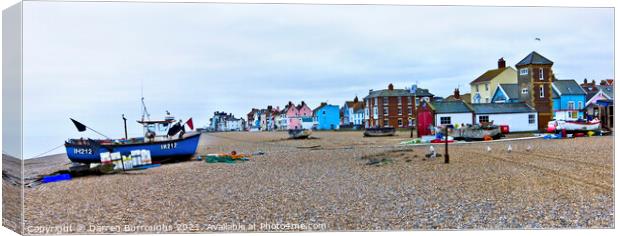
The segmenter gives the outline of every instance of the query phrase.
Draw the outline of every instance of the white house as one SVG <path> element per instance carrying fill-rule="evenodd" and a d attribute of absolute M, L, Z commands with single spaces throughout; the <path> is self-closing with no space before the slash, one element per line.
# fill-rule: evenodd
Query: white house
<path fill-rule="evenodd" d="M 447 101 L 435 102 L 431 103 L 431 108 L 434 114 L 434 126 L 447 125 L 459 125 L 473 124 L 473 110 L 470 105 L 460 100 L 454 101 Z"/>
<path fill-rule="evenodd" d="M 474 123 L 479 124 L 482 122 L 492 122 L 496 125 L 508 125 L 510 132 L 536 131 L 538 128 L 538 115 L 535 109 L 524 103 L 483 103 L 479 104 L 473 104 L 471 105 L 474 111 Z"/>
<path fill-rule="evenodd" d="M 365 113 L 366 115 L 365 109 L 361 106 L 360 106 L 354 110 L 353 115 L 353 125 L 357 127 L 363 127 L 365 118 Z"/>

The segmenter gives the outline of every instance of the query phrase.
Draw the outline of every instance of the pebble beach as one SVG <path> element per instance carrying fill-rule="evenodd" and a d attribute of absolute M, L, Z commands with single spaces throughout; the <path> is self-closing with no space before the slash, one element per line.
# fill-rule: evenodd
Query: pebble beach
<path fill-rule="evenodd" d="M 81 177 L 68 181 L 44 184 L 25 189 L 25 231 L 29 234 L 62 233 L 205 232 L 414 230 L 451 229 L 529 229 L 614 228 L 614 181 L 613 136 L 593 137 L 557 140 L 530 139 L 500 142 L 483 142 L 449 145 L 450 163 L 444 165 L 444 158 L 427 159 L 429 145 L 411 146 L 400 145 L 401 141 L 408 140 L 409 132 L 403 132 L 394 137 L 364 138 L 361 132 L 314 132 L 309 140 L 288 140 L 286 132 L 239 132 L 202 134 L 198 155 L 234 151 L 252 155 L 248 161 L 233 163 L 207 163 L 198 160 L 164 165 L 157 168 L 111 175 Z M 440 154 L 444 154 L 444 146 L 436 143 L 435 148 Z M 65 166 L 61 159 L 55 158 L 54 166 Z M 509 144 L 513 151 L 506 150 Z"/>

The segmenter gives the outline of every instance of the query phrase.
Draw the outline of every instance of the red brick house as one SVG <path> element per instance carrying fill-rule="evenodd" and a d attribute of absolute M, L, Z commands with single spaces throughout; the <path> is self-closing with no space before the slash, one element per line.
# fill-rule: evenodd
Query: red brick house
<path fill-rule="evenodd" d="M 368 96 L 364 97 L 365 117 L 366 121 L 364 126 L 368 127 L 384 127 L 407 128 L 415 126 L 416 109 L 420 104 L 421 101 L 429 101 L 435 96 L 426 89 L 417 88 L 416 93 L 412 93 L 409 89 L 395 89 L 393 85 L 389 84 L 387 89 L 373 91 L 375 90 L 370 90 Z"/>

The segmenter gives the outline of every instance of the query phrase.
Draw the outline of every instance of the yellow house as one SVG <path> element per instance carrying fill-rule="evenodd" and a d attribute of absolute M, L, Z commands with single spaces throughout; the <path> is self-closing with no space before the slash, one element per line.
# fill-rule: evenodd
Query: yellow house
<path fill-rule="evenodd" d="M 517 72 L 514 68 L 510 67 L 506 67 L 506 62 L 502 57 L 498 61 L 498 68 L 486 71 L 485 73 L 481 75 L 470 83 L 471 89 L 471 103 L 490 103 L 493 95 L 499 84 L 517 84 Z"/>

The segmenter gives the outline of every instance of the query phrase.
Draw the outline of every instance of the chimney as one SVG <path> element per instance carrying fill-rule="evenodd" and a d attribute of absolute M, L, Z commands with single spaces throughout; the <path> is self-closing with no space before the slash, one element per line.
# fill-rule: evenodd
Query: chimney
<path fill-rule="evenodd" d="M 498 62 L 498 69 L 504 68 L 506 67 L 506 63 L 504 59 L 503 58 L 503 57 L 499 59 Z"/>
<path fill-rule="evenodd" d="M 388 86 L 388 90 L 392 91 L 394 88 L 393 84 L 391 82 Z"/>
<path fill-rule="evenodd" d="M 454 98 L 456 99 L 460 99 L 460 92 L 458 88 L 457 87 L 454 91 Z"/>
<path fill-rule="evenodd" d="M 357 95 L 354 99 L 354 103 L 358 103 L 358 100 L 359 102 Z"/>
<path fill-rule="evenodd" d="M 587 85 L 588 83 L 588 82 L 587 78 L 584 78 L 583 85 Z"/>

